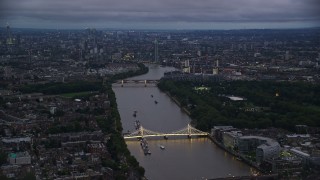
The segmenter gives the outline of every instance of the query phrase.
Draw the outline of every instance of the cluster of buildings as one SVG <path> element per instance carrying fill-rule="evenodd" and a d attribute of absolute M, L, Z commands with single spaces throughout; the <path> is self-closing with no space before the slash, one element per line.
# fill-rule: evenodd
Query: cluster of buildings
<path fill-rule="evenodd" d="M 94 92 L 86 99 L 75 99 L 52 95 L 45 95 L 40 93 L 22 94 L 18 91 L 22 85 L 41 84 L 56 82 L 65 83 L 82 80 L 87 81 L 94 81 L 104 79 L 112 75 L 125 72 L 134 71 L 138 69 L 136 62 L 154 62 L 179 68 L 180 72 L 166 74 L 165 78 L 196 81 L 245 80 L 306 81 L 315 83 L 320 81 L 319 67 L 320 57 L 319 29 L 273 30 L 194 31 L 125 31 L 107 30 L 99 31 L 95 29 L 75 30 L 38 30 L 12 29 L 9 25 L 0 30 L 0 123 L 1 153 L 7 157 L 1 164 L 1 173 L 10 178 L 21 178 L 29 172 L 34 172 L 39 179 L 112 178 L 113 170 L 101 164 L 111 158 L 107 148 L 108 136 L 102 133 L 98 126 L 96 118 L 105 118 L 110 105 L 108 94 Z M 248 130 L 241 130 L 228 126 L 214 128 L 212 134 L 218 143 L 241 159 L 250 162 L 258 167 L 267 166 L 272 172 L 280 172 L 297 169 L 293 172 L 299 172 L 302 166 L 318 167 L 319 138 L 311 133 L 277 136 L 269 137 L 277 132 L 264 134 L 263 129 L 252 132 Z M 251 108 L 246 111 L 257 111 Z"/>
<path fill-rule="evenodd" d="M 1 157 L 6 157 L 1 160 L 0 174 L 10 178 L 23 178 L 29 173 L 33 174 L 39 179 L 97 179 L 101 178 L 108 179 L 113 179 L 113 169 L 102 164 L 106 161 L 113 161 L 107 147 L 109 135 L 102 132 L 98 125 L 97 119 L 103 119 L 108 118 L 108 110 L 110 107 L 110 103 L 107 93 L 92 92 L 87 99 L 77 99 L 56 95 L 44 95 L 40 93 L 28 94 L 7 94 L 1 96 L 2 100 L 6 102 L 1 108 L 0 113 L 0 149 Z"/>
<path fill-rule="evenodd" d="M 95 29 L 75 30 L 42 30 L 37 31 L 14 29 L 7 27 L 0 30 L 0 60 L 4 65 L 0 69 L 7 78 L 19 74 L 18 79 L 25 78 L 36 78 L 45 76 L 58 79 L 80 77 L 85 78 L 85 75 L 94 74 L 103 76 L 137 68 L 130 65 L 124 67 L 116 65 L 108 65 L 109 63 L 122 62 L 155 62 L 176 67 L 186 74 L 203 75 L 220 75 L 229 80 L 270 80 L 319 82 L 320 55 L 319 38 L 319 29 L 275 30 L 242 30 L 220 31 L 165 31 L 161 32 L 151 31 L 123 31 L 107 30 L 99 31 Z M 29 73 L 10 73 L 16 70 L 9 64 L 15 64 L 14 68 L 27 69 Z"/>
<path fill-rule="evenodd" d="M 229 152 L 236 156 L 238 160 L 244 161 L 250 164 L 266 173 L 276 173 L 292 177 L 300 175 L 304 172 L 304 170 L 309 168 L 313 170 L 318 170 L 320 166 L 320 140 L 317 134 L 290 134 L 290 132 L 280 129 L 273 128 L 265 129 L 245 129 L 241 130 L 230 126 L 214 126 L 211 131 L 211 135 L 216 143 Z M 302 127 L 308 129 L 307 125 Z M 301 124 L 296 127 L 302 126 Z"/>
<path fill-rule="evenodd" d="M 100 68 L 88 68 L 86 74 L 87 75 L 96 75 L 102 77 L 113 75 L 121 73 L 124 73 L 130 71 L 135 71 L 139 70 L 139 67 L 135 64 L 131 64 L 125 63 L 127 64 L 121 63 L 110 63 L 105 66 L 106 67 Z"/>
<path fill-rule="evenodd" d="M 86 82 L 103 84 L 113 75 L 140 69 L 136 62 L 131 62 L 135 55 L 133 50 L 126 46 L 137 47 L 126 34 L 119 32 L 103 32 L 92 29 L 74 31 L 38 30 L 40 31 L 15 29 L 8 26 L 0 31 L 0 154 L 1 167 L 0 174 L 9 178 L 23 178 L 29 173 L 33 174 L 39 179 L 111 179 L 115 178 L 113 166 L 114 160 L 109 152 L 108 146 L 109 134 L 103 133 L 97 122 L 111 117 L 110 101 L 107 93 L 96 90 L 70 94 L 51 95 L 51 93 L 37 91 L 28 93 L 21 89 L 28 86 L 39 87 L 45 84 L 56 84 L 69 85 L 69 83 Z M 120 158 L 120 162 L 126 164 L 126 159 Z"/>
<path fill-rule="evenodd" d="M 99 79 L 109 77 L 115 74 L 128 72 L 131 71 L 135 71 L 139 69 L 138 65 L 133 63 L 123 62 L 108 63 L 106 62 L 100 65 L 90 65 L 86 62 L 78 62 L 74 60 L 48 61 L 44 62 L 38 61 L 33 61 L 30 63 L 26 63 L 20 60 L 7 60 L 1 62 L 1 57 L 0 62 L 3 65 L 0 65 L 0 78 L 3 85 L 7 85 L 11 87 L 18 87 L 22 85 L 31 84 L 42 84 L 54 82 L 59 82 L 64 83 L 76 81 L 96 81 Z M 11 65 L 15 63 L 18 65 Z"/>
<path fill-rule="evenodd" d="M 280 151 L 280 145 L 277 141 L 270 138 L 259 136 L 247 135 L 243 135 L 241 131 L 232 127 L 233 126 L 215 126 L 212 130 L 212 135 L 228 149 L 232 150 L 236 150 L 240 153 L 243 154 L 250 153 L 254 152 L 255 156 L 255 160 L 254 161 L 258 163 L 262 163 L 263 161 L 279 157 Z"/>

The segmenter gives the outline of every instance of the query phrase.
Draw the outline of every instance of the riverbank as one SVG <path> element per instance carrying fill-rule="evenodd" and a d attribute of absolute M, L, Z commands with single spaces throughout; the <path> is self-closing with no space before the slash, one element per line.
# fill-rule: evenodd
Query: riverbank
<path fill-rule="evenodd" d="M 215 140 L 215 138 L 210 135 L 208 135 L 208 138 L 213 142 L 220 148 L 237 158 L 240 158 L 242 162 L 243 162 L 252 167 L 256 170 L 263 173 L 264 171 L 257 165 L 248 160 L 243 156 L 242 155 L 235 152 L 231 151 L 223 146 L 222 144 Z M 179 101 L 178 99 L 173 96 L 167 91 L 165 91 L 165 94 L 181 108 L 189 117 L 191 116 L 191 112 L 189 111 L 184 107 L 183 107 Z"/>
<path fill-rule="evenodd" d="M 180 102 L 167 91 L 165 91 L 165 93 L 169 98 L 170 96 L 170 99 L 174 101 L 181 109 L 182 110 L 183 110 L 190 118 L 191 112 L 186 109 L 186 108 L 182 106 Z"/>
<path fill-rule="evenodd" d="M 108 113 L 110 115 L 104 119 L 97 120 L 99 126 L 105 134 L 109 134 L 109 139 L 107 145 L 109 150 L 112 157 L 115 161 L 113 162 L 102 162 L 107 166 L 111 166 L 115 171 L 114 175 L 116 179 L 144 179 L 145 169 L 139 165 L 139 163 L 134 156 L 132 156 L 130 152 L 122 135 L 122 131 L 123 129 L 119 112 L 115 94 L 112 88 L 112 84 L 117 80 L 139 75 L 144 74 L 148 72 L 148 68 L 142 64 L 137 64 L 140 68 L 139 70 L 134 72 L 130 71 L 125 73 L 123 73 L 110 77 L 104 87 L 106 93 L 108 94 L 110 102 L 110 109 Z"/>
<path fill-rule="evenodd" d="M 115 81 L 125 79 L 127 78 L 141 75 L 145 74 L 149 72 L 149 68 L 144 65 L 145 64 L 139 63 L 137 64 L 140 70 L 134 71 L 129 71 L 127 72 L 114 75 L 108 79 L 112 83 L 117 82 Z"/>
<path fill-rule="evenodd" d="M 250 161 L 248 160 L 240 154 L 229 150 L 230 149 L 225 148 L 225 146 L 218 142 L 215 138 L 210 135 L 208 135 L 208 138 L 213 142 L 220 148 L 237 158 L 240 158 L 241 161 L 254 168 L 258 171 L 264 173 L 264 171 L 259 167 L 255 164 L 254 164 Z"/>

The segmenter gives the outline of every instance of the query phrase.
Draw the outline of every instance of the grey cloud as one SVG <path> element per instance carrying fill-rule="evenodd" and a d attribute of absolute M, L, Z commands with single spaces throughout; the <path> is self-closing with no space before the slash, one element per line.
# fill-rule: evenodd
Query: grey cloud
<path fill-rule="evenodd" d="M 9 19 L 11 20 L 24 18 L 59 23 L 75 23 L 73 22 L 83 23 L 95 21 L 96 23 L 103 22 L 279 22 L 302 21 L 320 21 L 319 6 L 318 0 L 2 0 L 0 9 L 1 15 L 0 19 Z"/>

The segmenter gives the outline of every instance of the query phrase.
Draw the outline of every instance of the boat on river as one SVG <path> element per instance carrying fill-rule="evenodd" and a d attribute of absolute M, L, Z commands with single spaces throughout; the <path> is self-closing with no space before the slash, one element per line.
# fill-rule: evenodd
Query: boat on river
<path fill-rule="evenodd" d="M 144 138 L 143 137 L 140 141 L 140 144 L 145 155 L 148 155 L 149 154 L 150 156 L 151 152 L 149 149 L 147 140 Z"/>
<path fill-rule="evenodd" d="M 160 144 L 160 149 L 164 150 L 165 148 L 165 146 L 161 145 Z"/>

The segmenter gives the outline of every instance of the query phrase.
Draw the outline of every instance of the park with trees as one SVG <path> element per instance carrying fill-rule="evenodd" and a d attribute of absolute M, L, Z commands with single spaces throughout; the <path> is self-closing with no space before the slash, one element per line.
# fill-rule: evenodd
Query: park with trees
<path fill-rule="evenodd" d="M 319 119 L 320 115 L 320 85 L 302 82 L 285 82 L 263 81 L 226 81 L 205 83 L 201 82 L 193 82 L 166 80 L 162 79 L 158 86 L 161 90 L 167 92 L 172 96 L 179 100 L 182 106 L 186 108 L 191 114 L 193 121 L 197 128 L 208 132 L 214 125 L 231 125 L 240 128 L 258 128 L 277 127 L 289 130 L 294 131 L 294 126 L 298 124 L 302 124 L 319 127 L 320 123 Z M 227 96 L 239 96 L 245 100 L 239 101 L 233 101 Z M 205 88 L 197 88 L 199 87 L 207 87 Z"/>

